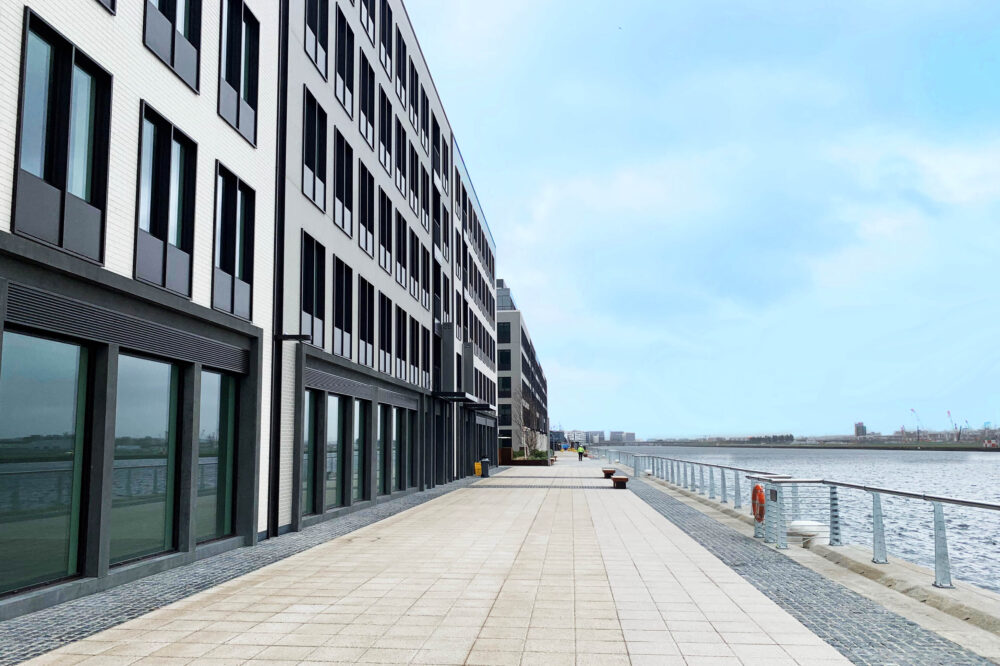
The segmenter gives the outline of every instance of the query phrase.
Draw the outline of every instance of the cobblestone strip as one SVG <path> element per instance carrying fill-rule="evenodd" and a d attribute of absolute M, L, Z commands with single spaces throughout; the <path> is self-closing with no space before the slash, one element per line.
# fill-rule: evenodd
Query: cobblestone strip
<path fill-rule="evenodd" d="M 384 502 L 303 530 L 263 541 L 254 547 L 240 548 L 56 606 L 0 623 L 0 666 L 12 665 L 97 633 L 189 596 L 397 514 L 453 491 L 470 486 L 480 478 L 468 477 L 442 486 Z"/>
<path fill-rule="evenodd" d="M 747 537 L 646 483 L 633 483 L 629 489 L 677 526 L 855 664 L 884 664 L 924 666 L 930 664 L 969 665 L 994 663 L 983 658 L 801 565 L 761 542 Z"/>

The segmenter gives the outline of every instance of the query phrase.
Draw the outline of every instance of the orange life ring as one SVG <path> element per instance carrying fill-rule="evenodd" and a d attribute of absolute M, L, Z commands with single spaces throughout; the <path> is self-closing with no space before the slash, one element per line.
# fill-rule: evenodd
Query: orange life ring
<path fill-rule="evenodd" d="M 752 514 L 757 522 L 763 522 L 765 514 L 765 495 L 763 487 L 759 484 L 756 484 L 753 489 L 751 494 L 752 504 Z"/>

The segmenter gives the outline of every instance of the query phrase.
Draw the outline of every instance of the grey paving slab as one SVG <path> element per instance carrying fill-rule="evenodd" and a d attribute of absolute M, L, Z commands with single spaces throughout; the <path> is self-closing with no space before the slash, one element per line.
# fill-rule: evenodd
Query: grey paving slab
<path fill-rule="evenodd" d="M 629 485 L 629 489 L 659 513 L 682 529 L 701 545 L 822 639 L 856 664 L 884 664 L 924 666 L 931 664 L 966 665 L 993 663 L 932 632 L 786 557 L 771 547 L 737 532 L 648 484 L 638 482 Z M 809 645 L 792 656 L 802 660 L 808 660 Z"/>
<path fill-rule="evenodd" d="M 47 609 L 0 623 L 0 666 L 15 664 L 113 627 L 184 598 L 364 527 L 476 482 L 479 477 L 469 477 L 433 489 L 390 500 L 294 533 L 290 533 L 264 541 L 251 548 L 241 548 Z"/>

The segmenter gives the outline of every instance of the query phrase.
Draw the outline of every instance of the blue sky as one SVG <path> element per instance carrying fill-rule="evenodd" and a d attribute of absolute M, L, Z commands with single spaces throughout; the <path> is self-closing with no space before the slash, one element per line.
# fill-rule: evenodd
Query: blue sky
<path fill-rule="evenodd" d="M 948 427 L 946 410 L 975 425 L 1000 421 L 1000 315 L 997 308 L 1000 238 L 1000 2 L 922 1 L 832 2 L 513 0 L 408 0 L 407 7 L 498 245 L 498 276 L 509 281 L 547 372 L 551 421 L 567 428 L 635 430 L 640 436 L 766 433 L 846 433 L 857 419 L 882 432 L 917 425 L 909 409 L 916 408 L 924 427 Z"/>

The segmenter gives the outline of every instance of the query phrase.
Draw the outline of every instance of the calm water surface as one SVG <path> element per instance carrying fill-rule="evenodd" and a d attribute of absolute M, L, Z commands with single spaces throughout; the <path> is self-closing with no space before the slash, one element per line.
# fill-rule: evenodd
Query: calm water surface
<path fill-rule="evenodd" d="M 1000 503 L 1000 454 L 988 452 L 836 450 L 759 448 L 637 447 L 632 451 L 692 461 L 735 466 L 804 478 L 820 478 L 967 499 Z M 953 578 L 1000 591 L 1000 512 L 944 505 Z M 932 504 L 923 501 L 883 496 L 882 500 L 887 548 L 890 555 L 933 569 L 934 557 Z M 844 542 L 871 547 L 871 495 L 860 491 L 839 489 Z M 799 493 L 800 518 L 828 522 L 828 490 L 803 488 Z M 741 481 L 745 507 L 749 505 L 749 486 Z"/>

